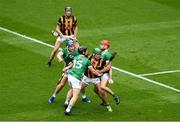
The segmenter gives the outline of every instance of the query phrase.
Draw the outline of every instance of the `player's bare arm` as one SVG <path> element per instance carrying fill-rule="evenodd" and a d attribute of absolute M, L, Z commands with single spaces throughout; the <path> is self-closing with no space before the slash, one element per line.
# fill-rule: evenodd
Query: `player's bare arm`
<path fill-rule="evenodd" d="M 62 37 L 63 35 L 60 29 L 60 25 L 57 25 L 55 30 L 57 30 L 55 31 L 59 34 L 58 35 Z"/>
<path fill-rule="evenodd" d="M 89 70 L 94 74 L 98 76 L 102 76 L 102 74 L 97 71 L 92 67 L 90 67 Z"/>
<path fill-rule="evenodd" d="M 72 61 L 68 66 L 63 69 L 63 72 L 65 72 L 73 67 L 74 63 Z"/>
<path fill-rule="evenodd" d="M 61 62 L 63 61 L 63 52 L 60 51 L 57 55 L 58 61 Z"/>
<path fill-rule="evenodd" d="M 74 41 L 78 40 L 77 39 L 78 27 L 76 25 L 74 28 Z"/>
<path fill-rule="evenodd" d="M 111 68 L 112 62 L 108 62 L 108 64 L 101 70 L 98 72 L 103 73 L 109 71 Z"/>

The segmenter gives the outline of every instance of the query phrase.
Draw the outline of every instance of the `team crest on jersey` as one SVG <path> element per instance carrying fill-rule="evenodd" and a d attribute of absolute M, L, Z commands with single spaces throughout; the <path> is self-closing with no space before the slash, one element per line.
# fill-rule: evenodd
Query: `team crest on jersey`
<path fill-rule="evenodd" d="M 69 56 L 72 60 L 74 57 L 73 55 L 69 55 Z"/>

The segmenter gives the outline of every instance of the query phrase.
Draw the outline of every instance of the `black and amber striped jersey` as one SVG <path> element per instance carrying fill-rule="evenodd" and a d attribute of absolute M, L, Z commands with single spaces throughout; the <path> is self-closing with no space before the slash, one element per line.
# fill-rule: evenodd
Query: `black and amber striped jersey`
<path fill-rule="evenodd" d="M 68 35 L 69 36 L 74 34 L 74 31 L 77 25 L 77 18 L 74 16 L 72 16 L 68 18 L 65 16 L 61 16 L 59 19 L 58 24 L 60 27 L 60 31 L 61 31 L 63 35 Z"/>
<path fill-rule="evenodd" d="M 106 63 L 106 61 L 105 60 L 101 58 L 98 60 L 97 60 L 92 56 L 94 55 L 89 55 L 88 57 L 91 63 L 92 67 L 96 70 L 101 70 L 105 67 Z M 97 76 L 91 72 L 91 71 L 87 69 L 87 71 L 85 73 L 86 76 L 90 78 L 95 78 L 99 76 Z"/>

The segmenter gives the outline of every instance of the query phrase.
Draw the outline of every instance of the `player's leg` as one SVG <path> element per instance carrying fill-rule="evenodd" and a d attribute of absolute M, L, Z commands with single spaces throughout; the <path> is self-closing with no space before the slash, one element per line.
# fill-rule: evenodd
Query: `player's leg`
<path fill-rule="evenodd" d="M 88 85 L 84 83 L 82 83 L 81 91 L 82 95 L 82 98 L 85 94 L 86 97 L 85 93 L 85 89 Z"/>
<path fill-rule="evenodd" d="M 67 75 L 63 75 L 59 81 L 52 96 L 50 97 L 48 101 L 49 103 L 53 103 L 56 97 L 56 96 L 62 89 L 65 85 L 67 81 L 68 77 L 67 79 Z"/>
<path fill-rule="evenodd" d="M 73 87 L 72 92 L 73 96 L 72 97 L 70 100 L 69 104 L 65 111 L 65 115 L 70 115 L 70 112 L 72 108 L 75 104 L 78 98 L 80 93 L 80 89 L 74 88 Z"/>
<path fill-rule="evenodd" d="M 60 47 L 61 46 L 61 42 L 62 43 L 68 38 L 65 36 L 61 36 L 63 37 L 58 36 L 58 39 L 57 37 L 56 42 L 52 51 L 51 50 L 50 58 L 48 62 L 48 66 L 51 66 L 51 63 L 55 56 L 55 55 Z"/>
<path fill-rule="evenodd" d="M 70 100 L 72 98 L 73 94 L 73 89 L 70 89 L 67 93 L 66 99 L 64 105 L 65 108 L 67 108 Z"/>
<path fill-rule="evenodd" d="M 54 59 L 55 55 L 60 47 L 61 43 L 58 41 L 56 41 L 55 45 L 52 51 L 51 50 L 50 58 L 47 65 L 50 67 L 51 65 L 52 60 Z M 59 38 L 59 37 L 58 36 L 58 38 Z"/>
<path fill-rule="evenodd" d="M 108 102 L 105 100 L 104 99 L 102 93 L 102 91 L 100 87 L 100 83 L 98 83 L 94 85 L 94 91 L 102 101 L 104 103 Z"/>
<path fill-rule="evenodd" d="M 111 95 L 114 96 L 114 92 L 109 88 L 107 86 L 108 80 L 104 78 L 102 78 L 101 81 L 101 89 L 104 90 Z"/>
<path fill-rule="evenodd" d="M 69 84 L 72 88 L 72 98 L 71 98 L 69 103 L 68 106 L 64 112 L 65 115 L 70 115 L 70 112 L 72 108 L 76 102 L 79 96 L 82 84 L 81 81 L 74 77 L 70 75 L 68 75 L 68 80 Z"/>
<path fill-rule="evenodd" d="M 103 102 L 105 102 L 102 97 L 102 91 L 100 87 L 100 78 L 95 78 L 91 79 L 91 81 L 94 85 L 94 91 L 99 97 Z"/>
<path fill-rule="evenodd" d="M 113 84 L 111 83 L 113 83 L 112 74 L 112 68 L 110 68 L 109 73 L 109 83 Z"/>
<path fill-rule="evenodd" d="M 112 112 L 113 111 L 109 103 L 107 95 L 105 91 L 101 90 L 101 86 L 100 82 L 98 83 L 96 83 L 94 87 L 94 92 L 99 96 L 102 101 L 101 105 L 106 107 L 109 112 Z"/>
<path fill-rule="evenodd" d="M 100 78 L 94 78 L 93 77 L 92 82 L 94 85 L 94 92 L 99 96 L 102 101 L 102 104 L 100 104 L 104 106 L 109 110 L 107 111 L 112 112 L 112 109 L 109 103 L 107 95 L 105 91 L 103 90 L 101 90 L 101 85 Z"/>
<path fill-rule="evenodd" d="M 103 74 L 103 76 L 101 78 L 101 89 L 105 91 L 111 95 L 112 95 L 117 105 L 118 104 L 120 103 L 120 97 L 116 95 L 115 94 L 111 89 L 107 87 L 108 82 L 109 78 L 108 74 Z"/>
<path fill-rule="evenodd" d="M 84 75 L 82 82 L 81 92 L 82 96 L 82 101 L 88 103 L 90 103 L 92 101 L 88 98 L 87 98 L 86 94 L 86 90 L 85 90 L 88 85 L 89 85 L 89 79 L 88 81 L 89 78 L 85 76 Z"/>

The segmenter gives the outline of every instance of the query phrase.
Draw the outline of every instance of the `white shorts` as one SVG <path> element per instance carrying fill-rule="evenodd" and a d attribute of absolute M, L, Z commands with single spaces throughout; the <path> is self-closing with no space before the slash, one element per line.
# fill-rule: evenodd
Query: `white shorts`
<path fill-rule="evenodd" d="M 109 73 L 105 73 L 102 75 L 102 79 L 103 78 L 107 80 L 109 80 Z"/>
<path fill-rule="evenodd" d="M 62 43 L 67 39 L 74 39 L 74 35 L 69 36 L 63 35 L 62 37 L 58 36 L 56 40 L 56 42 Z"/>
<path fill-rule="evenodd" d="M 71 75 L 68 75 L 68 82 L 69 84 L 72 88 L 81 89 L 82 84 L 81 81 Z"/>
<path fill-rule="evenodd" d="M 100 78 L 88 78 L 88 77 L 84 75 L 82 82 L 88 85 L 91 83 L 95 84 L 100 83 Z"/>

